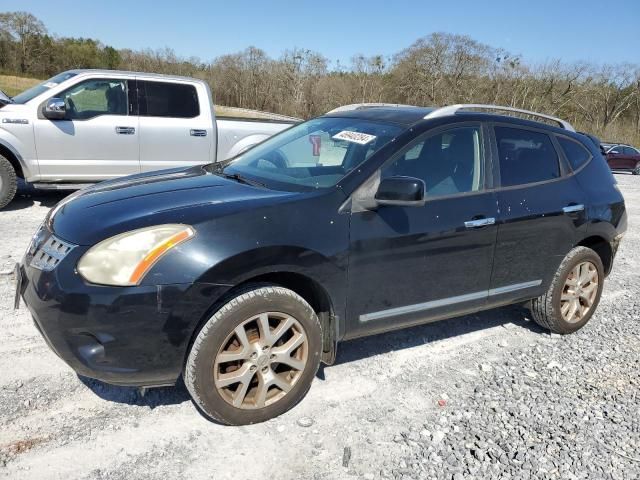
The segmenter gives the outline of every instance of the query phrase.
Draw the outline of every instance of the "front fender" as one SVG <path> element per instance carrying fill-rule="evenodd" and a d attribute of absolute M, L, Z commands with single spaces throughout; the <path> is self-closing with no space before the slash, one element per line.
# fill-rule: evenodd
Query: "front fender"
<path fill-rule="evenodd" d="M 310 280 L 322 289 L 327 295 L 338 324 L 342 325 L 346 309 L 347 257 L 346 253 L 328 257 L 318 252 L 294 246 L 268 246 L 236 253 L 229 257 L 216 259 L 214 255 L 205 259 L 202 255 L 202 251 L 194 242 L 191 249 L 188 242 L 175 248 L 181 251 L 179 255 L 169 255 L 159 263 L 145 279 L 144 283 L 155 284 L 164 276 L 164 284 L 187 282 L 202 284 L 224 286 L 229 289 L 268 274 L 285 273 L 297 274 Z M 220 299 L 211 297 L 212 305 Z"/>
<path fill-rule="evenodd" d="M 204 283 L 224 284 L 236 286 L 270 274 L 295 274 L 308 280 L 320 288 L 327 297 L 335 323 L 334 338 L 339 339 L 344 336 L 347 294 L 347 270 L 348 264 L 347 255 L 337 255 L 331 259 L 318 252 L 291 246 L 278 246 L 257 249 L 233 256 L 214 266 L 206 272 L 200 280 Z"/>
<path fill-rule="evenodd" d="M 18 162 L 22 170 L 25 180 L 30 181 L 37 179 L 39 172 L 39 168 L 34 147 L 33 142 L 27 143 L 19 138 L 17 134 L 5 128 L 0 128 L 0 145 L 9 151 Z M 28 124 L 24 125 L 15 125 L 11 124 L 11 129 L 21 129 L 20 137 L 29 137 L 33 140 L 33 134 L 32 125 Z"/>

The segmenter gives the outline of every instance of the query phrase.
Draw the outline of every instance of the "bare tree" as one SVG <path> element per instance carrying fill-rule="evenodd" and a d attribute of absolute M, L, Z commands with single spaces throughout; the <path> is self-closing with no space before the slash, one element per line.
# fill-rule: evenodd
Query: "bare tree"
<path fill-rule="evenodd" d="M 0 13 L 0 29 L 7 34 L 19 44 L 19 69 L 20 73 L 26 73 L 32 60 L 38 56 L 41 52 L 38 48 L 38 44 L 37 40 L 46 33 L 46 29 L 43 23 L 33 15 L 27 12 L 18 12 Z"/>

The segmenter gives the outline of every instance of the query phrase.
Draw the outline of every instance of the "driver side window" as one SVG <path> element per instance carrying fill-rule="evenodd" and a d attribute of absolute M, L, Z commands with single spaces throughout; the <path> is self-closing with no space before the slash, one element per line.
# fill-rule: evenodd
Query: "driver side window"
<path fill-rule="evenodd" d="M 403 176 L 419 178 L 425 182 L 427 196 L 443 196 L 481 190 L 482 186 L 482 151 L 480 127 L 473 126 L 452 128 L 433 135 L 428 136 L 405 152 L 394 161 L 383 168 L 381 174 L 383 178 L 394 176 Z"/>
<path fill-rule="evenodd" d="M 91 79 L 80 83 L 63 92 L 58 96 L 65 102 L 66 110 L 66 119 L 73 120 L 84 120 L 96 117 L 102 115 L 127 115 L 128 111 L 128 94 L 126 80 L 106 79 Z"/>

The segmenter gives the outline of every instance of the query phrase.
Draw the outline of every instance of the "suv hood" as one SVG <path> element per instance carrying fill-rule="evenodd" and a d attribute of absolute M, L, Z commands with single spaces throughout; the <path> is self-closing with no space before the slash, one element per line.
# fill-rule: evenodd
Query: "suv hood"
<path fill-rule="evenodd" d="M 207 172 L 200 165 L 186 169 L 174 169 L 135 175 L 98 184 L 79 191 L 64 199 L 53 208 L 46 220 L 48 228 L 61 239 L 79 245 L 91 245 L 117 234 L 143 227 L 169 223 L 181 223 L 193 225 L 241 210 L 258 207 L 266 203 L 288 197 L 295 194 L 251 186 Z"/>

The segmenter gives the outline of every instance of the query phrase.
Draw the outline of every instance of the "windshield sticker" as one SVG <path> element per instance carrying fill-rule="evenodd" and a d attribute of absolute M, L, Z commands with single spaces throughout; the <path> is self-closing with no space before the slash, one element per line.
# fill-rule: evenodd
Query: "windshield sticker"
<path fill-rule="evenodd" d="M 335 140 L 343 140 L 364 145 L 376 139 L 376 136 L 363 133 L 359 132 L 347 131 L 343 131 L 331 137 Z"/>
<path fill-rule="evenodd" d="M 54 87 L 58 85 L 58 83 L 54 82 L 47 82 L 42 85 L 49 89 Z"/>

